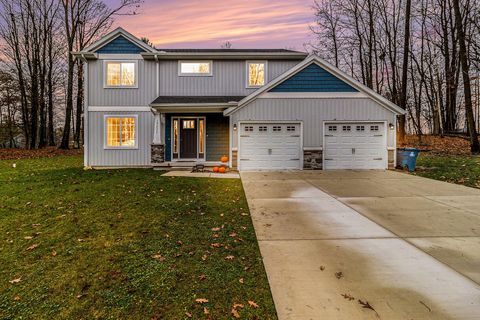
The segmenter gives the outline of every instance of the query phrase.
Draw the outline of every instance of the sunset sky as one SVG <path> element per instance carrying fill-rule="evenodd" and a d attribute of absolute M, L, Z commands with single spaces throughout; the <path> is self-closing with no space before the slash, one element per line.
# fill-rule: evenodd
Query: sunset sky
<path fill-rule="evenodd" d="M 222 43 L 229 41 L 233 44 L 233 48 L 289 48 L 303 50 L 303 44 L 310 40 L 309 24 L 313 21 L 312 0 L 146 0 L 140 9 L 140 14 L 135 16 L 118 16 L 114 26 L 120 26 L 139 37 L 146 36 L 159 48 L 219 48 Z M 106 0 L 113 6 L 119 0 Z"/>

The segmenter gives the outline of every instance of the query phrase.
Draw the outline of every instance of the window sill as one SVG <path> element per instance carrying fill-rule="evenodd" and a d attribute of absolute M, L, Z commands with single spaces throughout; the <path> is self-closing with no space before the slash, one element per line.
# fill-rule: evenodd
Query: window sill
<path fill-rule="evenodd" d="M 105 86 L 102 88 L 107 89 L 138 89 L 138 85 L 136 86 Z"/>
<path fill-rule="evenodd" d="M 105 145 L 104 150 L 137 150 L 139 149 L 138 146 L 134 147 L 110 147 L 106 146 Z"/>

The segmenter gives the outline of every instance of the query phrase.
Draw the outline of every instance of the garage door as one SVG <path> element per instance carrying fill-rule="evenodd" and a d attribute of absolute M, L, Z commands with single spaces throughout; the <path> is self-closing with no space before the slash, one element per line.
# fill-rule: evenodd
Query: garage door
<path fill-rule="evenodd" d="M 238 165 L 240 170 L 269 170 L 292 169 L 301 169 L 301 128 L 299 123 L 241 123 L 240 128 Z"/>
<path fill-rule="evenodd" d="M 324 128 L 325 142 L 323 155 L 324 159 L 324 169 L 383 169 L 387 168 L 387 152 L 385 126 L 384 123 L 326 123 Z"/>

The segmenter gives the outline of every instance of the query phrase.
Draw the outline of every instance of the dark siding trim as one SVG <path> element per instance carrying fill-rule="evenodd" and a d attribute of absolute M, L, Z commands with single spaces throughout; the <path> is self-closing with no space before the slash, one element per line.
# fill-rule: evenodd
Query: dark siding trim
<path fill-rule="evenodd" d="M 344 82 L 314 63 L 312 63 L 302 70 L 293 76 L 285 80 L 270 90 L 269 92 L 359 92 L 355 88 Z"/>
<path fill-rule="evenodd" d="M 123 36 L 119 36 L 95 52 L 102 54 L 138 54 L 145 51 L 141 48 L 124 37 Z"/>
<path fill-rule="evenodd" d="M 171 120 L 172 116 L 168 114 L 167 114 L 165 118 L 165 161 L 171 161 L 171 153 L 172 149 L 171 142 L 172 144 L 171 135 Z"/>

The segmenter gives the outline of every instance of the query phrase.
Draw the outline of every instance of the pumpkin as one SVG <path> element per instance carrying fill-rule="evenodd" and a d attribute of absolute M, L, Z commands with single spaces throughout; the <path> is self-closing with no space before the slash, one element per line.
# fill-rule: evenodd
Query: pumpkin
<path fill-rule="evenodd" d="M 216 172 L 214 173 L 219 172 L 219 167 L 213 167 L 213 172 Z"/>
<path fill-rule="evenodd" d="M 228 161 L 228 157 L 224 155 L 220 158 L 220 160 L 221 162 L 226 163 Z"/>
<path fill-rule="evenodd" d="M 224 167 L 220 167 L 218 170 L 219 173 L 225 173 L 226 172 L 226 168 Z"/>

